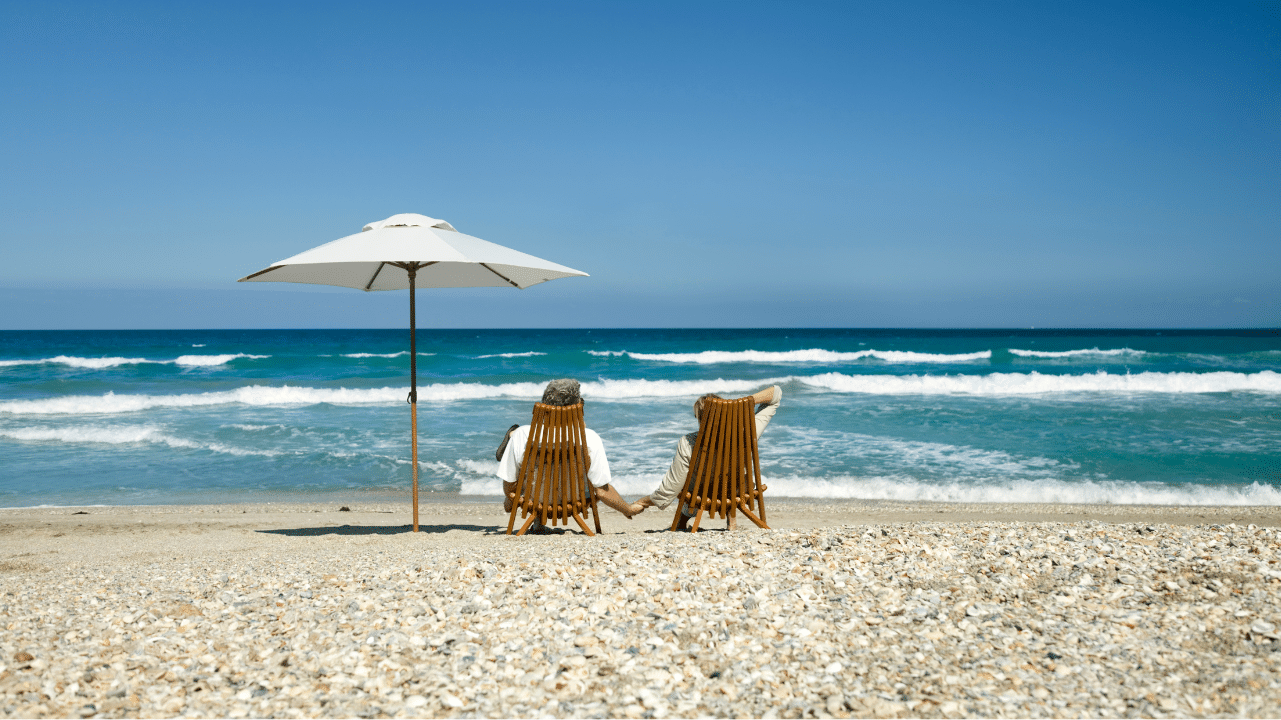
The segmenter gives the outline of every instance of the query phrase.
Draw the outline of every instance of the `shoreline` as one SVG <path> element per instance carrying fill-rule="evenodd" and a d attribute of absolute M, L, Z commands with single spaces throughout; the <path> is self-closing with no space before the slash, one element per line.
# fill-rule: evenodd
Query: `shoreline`
<path fill-rule="evenodd" d="M 985 521 L 1014 522 L 1071 522 L 1087 520 L 1121 523 L 1157 522 L 1177 525 L 1231 523 L 1281 527 L 1281 506 L 1259 505 L 1173 505 L 1049 503 L 975 503 L 940 501 L 911 501 L 769 497 L 766 502 L 767 513 L 777 510 L 785 526 L 817 527 L 806 515 L 839 518 L 843 522 L 908 522 L 920 520 L 964 522 Z M 309 514 L 334 512 L 345 506 L 358 513 L 402 515 L 407 522 L 412 513 L 411 503 L 397 499 L 347 499 L 308 502 L 290 501 L 251 501 L 230 503 L 130 505 L 49 505 L 0 507 L 0 518 L 33 514 L 54 516 L 81 511 L 106 515 L 149 514 L 179 514 L 216 515 L 248 512 L 272 514 Z M 419 501 L 419 513 L 434 516 L 460 512 L 470 516 L 494 507 L 497 515 L 502 515 L 500 497 L 452 495 Z M 652 509 L 637 517 L 638 521 L 664 515 L 670 520 L 674 505 L 665 510 Z M 613 512 L 601 506 L 607 517 Z"/>
<path fill-rule="evenodd" d="M 1277 716 L 1281 706 L 1281 508 L 962 505 L 934 503 L 767 501 L 769 532 L 743 520 L 734 534 L 713 519 L 696 535 L 666 532 L 672 513 L 650 511 L 631 521 L 606 509 L 599 538 L 575 531 L 511 538 L 498 500 L 421 506 L 421 533 L 409 532 L 409 504 L 260 504 L 0 509 L 0 715 L 28 717 L 511 717 L 888 717 Z"/>

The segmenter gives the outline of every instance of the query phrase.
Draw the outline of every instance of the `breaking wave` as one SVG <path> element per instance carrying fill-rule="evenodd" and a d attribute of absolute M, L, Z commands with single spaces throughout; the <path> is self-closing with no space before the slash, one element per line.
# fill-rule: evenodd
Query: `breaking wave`
<path fill-rule="evenodd" d="M 0 367 L 9 367 L 31 365 L 58 364 L 76 368 L 89 369 L 102 369 L 127 365 L 154 364 L 168 364 L 193 367 L 209 367 L 223 365 L 237 359 L 265 359 L 272 356 L 238 353 L 236 354 L 204 355 L 186 355 L 170 360 L 157 360 L 142 358 L 111 357 L 93 358 L 66 356 L 27 360 L 0 360 Z"/>
<path fill-rule="evenodd" d="M 1147 372 L 1135 374 L 1111 374 L 1100 371 L 1092 374 L 1057 375 L 1037 373 L 995 373 L 983 375 L 913 375 L 909 376 L 825 374 L 795 379 L 806 385 L 840 392 L 897 395 L 965 395 L 990 396 L 1065 393 L 1214 393 L 1244 391 L 1250 392 L 1281 393 L 1281 374 L 1270 370 L 1253 373 L 1221 372 L 1197 373 L 1177 372 L 1169 373 Z"/>
<path fill-rule="evenodd" d="M 19 441 L 40 442 L 86 443 L 118 445 L 148 443 L 183 449 L 203 450 L 236 456 L 276 456 L 282 453 L 277 451 L 242 449 L 219 443 L 206 443 L 175 437 L 153 425 L 117 427 L 77 427 L 55 428 L 40 427 L 9 429 L 0 429 L 0 437 Z"/>
<path fill-rule="evenodd" d="M 322 403 L 345 404 L 359 404 L 403 402 L 407 390 L 399 388 L 361 389 L 328 389 L 286 386 L 278 387 L 250 386 L 228 391 L 173 395 L 117 395 L 113 393 L 97 396 L 71 396 L 0 403 L 0 412 L 15 414 L 115 414 L 161 408 L 193 407 L 235 404 L 255 406 L 268 406 L 309 405 Z"/>
<path fill-rule="evenodd" d="M 838 373 L 753 380 L 602 380 L 582 383 L 582 392 L 587 399 L 608 400 L 691 397 L 707 393 L 729 394 L 750 392 L 772 384 L 795 384 L 811 390 L 890 395 L 958 395 L 995 396 L 1070 393 L 1195 393 L 1248 392 L 1281 393 L 1281 374 L 1270 370 L 1256 373 L 1215 372 L 1207 373 L 1167 373 L 1059 375 L 1035 373 L 996 373 L 984 375 L 849 375 Z M 326 403 L 340 405 L 403 403 L 408 388 L 394 387 L 355 389 L 255 385 L 227 391 L 173 395 L 123 395 L 73 396 L 0 402 L 0 414 L 110 414 L 141 411 L 156 408 L 191 407 L 237 404 L 253 406 L 299 406 Z M 432 384 L 419 387 L 419 397 L 422 402 L 464 400 L 506 397 L 537 399 L 543 392 L 544 382 L 526 382 L 489 385 L 474 383 Z"/>
<path fill-rule="evenodd" d="M 590 354 L 602 357 L 626 356 L 636 360 L 682 363 L 706 364 L 743 363 L 834 363 L 870 359 L 891 363 L 963 363 L 991 359 L 991 350 L 971 353 L 949 354 L 939 354 L 904 351 L 863 350 L 851 352 L 841 352 L 818 349 L 806 349 L 790 351 L 706 351 L 695 353 L 639 353 L 627 351 L 586 351 Z"/>
<path fill-rule="evenodd" d="M 495 358 L 516 358 L 525 357 L 544 356 L 548 353 L 535 351 L 528 351 L 530 352 L 510 353 L 502 353 L 482 355 L 476 356 L 476 359 Z"/>
<path fill-rule="evenodd" d="M 813 478 L 796 476 L 782 477 L 765 476 L 764 480 L 770 495 L 785 497 L 969 503 L 1001 503 L 1211 506 L 1281 506 L 1281 489 L 1256 482 L 1249 485 L 1233 486 L 1097 480 L 1068 481 L 1055 479 L 1000 481 L 978 484 L 970 482 L 930 482 L 902 477 L 845 477 Z"/>
<path fill-rule="evenodd" d="M 1091 349 L 1082 349 L 1063 351 L 1046 351 L 1028 350 L 1009 348 L 1008 351 L 1015 356 L 1033 358 L 1064 358 L 1089 356 L 1094 357 L 1141 356 L 1149 354 L 1147 351 L 1137 350 L 1126 348 L 1103 350 L 1096 347 Z"/>
<path fill-rule="evenodd" d="M 266 359 L 270 357 L 269 355 L 256 355 L 239 353 L 237 354 L 211 355 L 189 355 L 181 356 L 173 361 L 173 363 L 182 366 L 192 366 L 205 367 L 223 365 L 237 359 Z"/>
<path fill-rule="evenodd" d="M 359 359 L 372 358 L 388 358 L 386 359 L 408 356 L 409 351 L 402 351 L 391 353 L 352 353 L 340 355 L 343 357 Z M 417 357 L 433 356 L 437 353 L 430 353 L 421 352 L 417 353 Z"/>

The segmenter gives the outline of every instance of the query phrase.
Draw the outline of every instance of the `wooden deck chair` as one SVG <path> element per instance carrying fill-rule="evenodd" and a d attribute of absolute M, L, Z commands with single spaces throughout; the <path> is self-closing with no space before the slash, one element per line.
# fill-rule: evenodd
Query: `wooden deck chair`
<path fill-rule="evenodd" d="M 706 398 L 698 436 L 692 452 L 689 470 L 672 525 L 672 531 L 679 528 L 683 506 L 687 505 L 695 514 L 689 531 L 697 532 L 703 513 L 726 518 L 728 529 L 736 529 L 736 512 L 741 511 L 759 527 L 767 529 L 763 494 L 767 488 L 761 481 L 753 398 L 749 397 L 730 400 Z"/>
<path fill-rule="evenodd" d="M 506 534 L 512 534 L 518 510 L 526 520 L 516 534 L 522 536 L 536 519 L 544 525 L 567 524 L 571 517 L 589 537 L 602 532 L 595 491 L 587 478 L 590 462 L 586 441 L 582 402 L 572 406 L 555 406 L 541 403 L 535 403 L 530 430 L 514 491 L 510 495 L 513 501 Z M 586 523 L 584 517 L 589 510 L 595 518 L 595 534 Z"/>

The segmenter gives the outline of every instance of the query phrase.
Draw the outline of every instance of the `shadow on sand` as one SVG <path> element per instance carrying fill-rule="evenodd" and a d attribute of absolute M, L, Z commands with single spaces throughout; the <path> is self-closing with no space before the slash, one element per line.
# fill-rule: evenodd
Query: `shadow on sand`
<path fill-rule="evenodd" d="M 354 535 L 390 535 L 412 533 L 412 525 L 386 526 L 343 525 L 319 527 L 263 530 L 257 530 L 261 533 L 291 536 Z M 448 524 L 430 525 L 420 524 L 419 533 L 440 534 L 455 530 L 470 532 L 477 532 L 488 535 L 501 534 L 505 533 L 506 527 L 462 524 Z"/>
<path fill-rule="evenodd" d="M 661 528 L 657 529 L 649 529 L 642 531 L 646 534 L 673 533 L 690 534 L 688 530 L 679 530 L 673 531 L 668 528 Z M 700 526 L 697 533 L 710 532 L 728 532 L 728 529 L 724 527 L 706 527 Z"/>

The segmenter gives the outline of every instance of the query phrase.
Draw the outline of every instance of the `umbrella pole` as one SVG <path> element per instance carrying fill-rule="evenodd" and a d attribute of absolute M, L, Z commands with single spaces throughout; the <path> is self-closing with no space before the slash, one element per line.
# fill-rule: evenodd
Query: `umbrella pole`
<path fill-rule="evenodd" d="M 417 404 L 416 377 L 416 321 L 415 312 L 416 308 L 415 293 L 416 267 L 412 265 L 407 269 L 409 284 L 410 312 L 410 343 L 411 389 L 409 400 L 411 407 L 412 463 L 413 487 L 412 491 L 413 507 L 413 532 L 419 532 L 418 481 L 419 468 L 418 463 Z"/>

